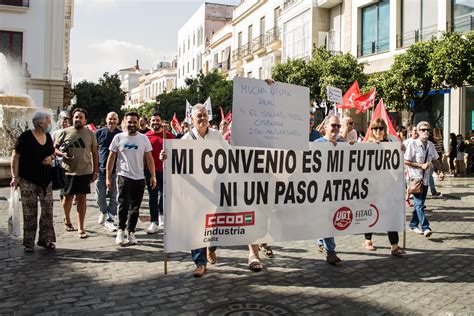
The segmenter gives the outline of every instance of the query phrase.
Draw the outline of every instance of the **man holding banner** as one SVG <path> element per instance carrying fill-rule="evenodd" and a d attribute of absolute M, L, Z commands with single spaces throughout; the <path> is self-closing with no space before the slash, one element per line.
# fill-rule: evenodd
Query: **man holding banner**
<path fill-rule="evenodd" d="M 209 128 L 209 115 L 205 105 L 201 104 L 196 104 L 192 109 L 192 119 L 194 127 L 181 138 L 184 140 L 196 140 L 200 141 L 209 140 L 224 140 L 220 132 Z M 200 277 L 204 275 L 206 271 L 207 262 L 214 264 L 217 262 L 216 247 L 210 247 L 208 248 L 205 247 L 191 250 L 191 254 L 196 266 L 196 268 L 192 274 L 196 277 Z M 163 161 L 168 157 L 163 149 L 160 155 L 160 159 Z"/>
<path fill-rule="evenodd" d="M 147 188 L 149 195 L 150 225 L 147 231 L 148 234 L 153 234 L 158 232 L 159 228 L 163 228 L 163 164 L 159 157 L 159 155 L 163 148 L 163 139 L 173 139 L 175 138 L 173 134 L 163 129 L 162 124 L 162 118 L 160 113 L 156 112 L 151 117 L 150 121 L 151 123 L 151 130 L 145 134 L 149 139 L 153 149 L 152 154 L 155 165 L 155 173 L 158 184 L 157 186 L 153 187 L 151 181 L 151 175 L 147 168 L 145 168 L 145 172 Z"/>
<path fill-rule="evenodd" d="M 326 119 L 324 127 L 325 132 L 325 136 L 314 141 L 317 142 L 331 142 L 336 146 L 337 142 L 344 142 L 344 140 L 338 137 L 341 126 L 340 122 L 339 117 L 335 115 L 331 115 Z M 341 260 L 337 255 L 335 251 L 336 245 L 334 237 L 329 237 L 327 238 L 320 238 L 317 243 L 320 251 L 326 253 L 326 261 L 330 264 L 334 265 L 337 263 L 341 262 Z"/>

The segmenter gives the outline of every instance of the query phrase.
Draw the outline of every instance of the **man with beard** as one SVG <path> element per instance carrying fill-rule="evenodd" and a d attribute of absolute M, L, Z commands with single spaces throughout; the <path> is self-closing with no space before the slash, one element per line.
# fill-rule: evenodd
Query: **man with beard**
<path fill-rule="evenodd" d="M 206 107 L 202 104 L 196 104 L 192 109 L 192 118 L 194 127 L 180 139 L 187 140 L 195 140 L 199 141 L 212 140 L 224 140 L 220 132 L 209 127 L 209 116 Z M 205 273 L 208 260 L 212 264 L 217 263 L 216 247 L 215 246 L 207 248 L 205 247 L 191 250 L 191 254 L 196 266 L 196 268 L 192 274 L 196 277 L 202 277 Z M 166 151 L 162 150 L 160 154 L 160 160 L 164 161 L 167 157 Z M 206 255 L 206 250 L 207 252 L 207 258 Z"/>
<path fill-rule="evenodd" d="M 155 165 L 155 173 L 158 183 L 159 184 L 153 189 L 150 181 L 151 175 L 146 168 L 145 170 L 146 182 L 149 195 L 149 201 L 150 219 L 151 223 L 147 231 L 148 234 L 153 234 L 158 232 L 159 228 L 163 228 L 163 162 L 158 158 L 163 148 L 163 136 L 165 132 L 165 139 L 175 139 L 174 135 L 172 133 L 163 130 L 161 113 L 155 112 L 151 117 L 150 121 L 152 130 L 145 134 L 149 139 L 153 149 L 152 154 Z"/>
<path fill-rule="evenodd" d="M 143 134 L 145 134 L 150 131 L 149 127 L 148 126 L 148 119 L 144 116 L 142 116 L 139 120 L 139 127 L 138 131 Z"/>
<path fill-rule="evenodd" d="M 152 147 L 148 137 L 138 132 L 139 120 L 139 115 L 135 112 L 129 112 L 125 115 L 123 127 L 126 127 L 126 132 L 115 135 L 109 148 L 110 151 L 106 166 L 106 184 L 109 191 L 112 187 L 112 176 L 115 162 L 117 162 L 118 209 L 119 223 L 119 229 L 117 233 L 116 240 L 116 245 L 122 245 L 128 242 L 130 246 L 138 243 L 135 237 L 135 230 L 139 215 L 139 209 L 143 198 L 145 185 L 144 166 L 144 159 L 145 157 L 148 169 L 151 175 L 150 178 L 151 187 L 154 189 L 157 185 L 154 162 L 152 154 Z M 126 240 L 124 231 L 126 227 L 129 233 Z"/>
<path fill-rule="evenodd" d="M 115 135 L 122 132 L 118 127 L 119 119 L 117 112 L 109 112 L 106 117 L 106 127 L 96 130 L 96 136 L 99 152 L 99 170 L 98 179 L 96 183 L 97 203 L 99 207 L 100 215 L 98 221 L 99 224 L 104 226 L 107 231 L 115 232 L 116 228 L 114 224 L 114 217 L 117 213 L 117 203 L 116 199 L 117 195 L 116 178 L 115 167 L 111 176 L 112 184 L 111 188 L 107 191 L 106 182 L 106 165 L 109 154 L 109 147 Z M 107 203 L 107 198 L 109 198 L 109 203 Z"/>
<path fill-rule="evenodd" d="M 55 141 L 56 155 L 63 157 L 62 163 L 66 176 L 66 182 L 64 190 L 64 198 L 62 202 L 64 210 L 64 223 L 66 231 L 74 231 L 70 218 L 70 214 L 74 197 L 76 196 L 78 220 L 78 233 L 80 238 L 88 238 L 84 225 L 86 210 L 86 195 L 90 193 L 90 183 L 96 180 L 98 173 L 98 150 L 96 138 L 93 131 L 85 128 L 87 112 L 81 108 L 76 108 L 72 114 L 73 126 L 64 129 L 60 132 Z"/>

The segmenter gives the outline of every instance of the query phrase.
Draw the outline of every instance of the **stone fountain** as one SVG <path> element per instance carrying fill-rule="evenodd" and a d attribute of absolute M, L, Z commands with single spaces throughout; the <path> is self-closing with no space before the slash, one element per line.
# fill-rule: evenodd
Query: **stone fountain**
<path fill-rule="evenodd" d="M 10 93 L 18 89 L 12 87 L 14 82 L 21 82 L 18 80 L 14 80 L 15 76 L 13 71 L 7 68 L 7 63 L 4 55 L 0 52 L 0 183 L 5 184 L 9 182 L 11 178 L 10 163 L 11 156 L 16 140 L 22 132 L 30 127 L 32 114 L 38 109 L 32 99 L 27 95 Z"/>

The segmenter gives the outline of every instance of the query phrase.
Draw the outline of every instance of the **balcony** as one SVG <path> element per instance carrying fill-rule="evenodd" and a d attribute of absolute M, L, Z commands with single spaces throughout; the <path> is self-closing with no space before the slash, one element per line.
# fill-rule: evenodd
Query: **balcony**
<path fill-rule="evenodd" d="M 241 57 L 245 60 L 247 61 L 253 59 L 252 48 L 251 50 L 252 42 L 249 42 L 241 47 Z"/>
<path fill-rule="evenodd" d="M 362 45 L 358 45 L 357 50 L 357 57 L 364 57 L 381 53 L 389 51 L 389 42 L 388 38 L 386 39 L 382 39 L 378 41 L 374 41 L 363 43 Z"/>
<path fill-rule="evenodd" d="M 460 17 L 456 17 L 453 22 L 449 25 L 448 26 L 448 30 L 451 31 L 465 33 L 463 32 L 473 31 L 474 29 L 474 15 L 465 15 Z"/>
<path fill-rule="evenodd" d="M 420 30 L 414 30 L 405 33 L 400 36 L 397 36 L 397 48 L 402 48 L 407 47 L 415 43 L 422 41 L 427 41 L 434 37 L 437 37 L 438 33 L 438 25 L 434 25 L 427 27 Z"/>
<path fill-rule="evenodd" d="M 282 47 L 281 46 L 281 37 L 280 28 L 276 27 L 266 33 L 265 44 L 266 46 L 272 50 L 277 50 Z"/>
<path fill-rule="evenodd" d="M 266 52 L 265 43 L 265 34 L 264 36 L 263 34 L 259 36 L 252 41 L 252 52 L 255 54 L 260 55 L 265 53 Z"/>
<path fill-rule="evenodd" d="M 317 6 L 321 8 L 329 9 L 334 7 L 342 3 L 344 1 L 340 0 L 317 0 Z"/>
<path fill-rule="evenodd" d="M 232 51 L 232 63 L 233 63 L 237 66 L 241 66 L 243 64 L 241 52 L 241 48 L 238 48 Z"/>

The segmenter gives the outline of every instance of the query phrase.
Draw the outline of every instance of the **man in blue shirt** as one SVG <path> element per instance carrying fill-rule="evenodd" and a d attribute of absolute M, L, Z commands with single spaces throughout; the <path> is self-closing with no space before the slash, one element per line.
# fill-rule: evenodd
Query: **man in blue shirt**
<path fill-rule="evenodd" d="M 309 141 L 312 142 L 320 138 L 321 137 L 320 133 L 316 130 L 314 128 L 314 124 L 315 120 L 314 115 L 311 111 L 310 113 L 309 130 Z"/>
<path fill-rule="evenodd" d="M 115 135 L 122 132 L 117 126 L 119 122 L 118 114 L 114 112 L 108 112 L 106 119 L 106 127 L 96 130 L 96 137 L 98 145 L 99 159 L 99 170 L 98 179 L 96 183 L 97 203 L 101 212 L 98 221 L 99 225 L 104 225 L 105 229 L 111 232 L 117 231 L 114 223 L 114 217 L 117 213 L 117 192 L 115 166 L 112 176 L 112 186 L 107 192 L 106 181 L 106 165 L 109 154 L 109 147 Z M 109 198 L 109 202 L 107 205 L 107 196 Z"/>
<path fill-rule="evenodd" d="M 339 116 L 333 115 L 327 118 L 324 126 L 325 132 L 325 136 L 314 141 L 317 142 L 331 142 L 336 146 L 336 142 L 344 142 L 344 140 L 338 137 L 340 130 L 341 126 Z M 326 253 L 326 261 L 330 264 L 334 265 L 337 263 L 341 262 L 341 260 L 337 255 L 335 251 L 336 245 L 334 237 L 330 237 L 326 238 L 322 238 L 317 241 L 318 245 L 320 251 Z"/>

